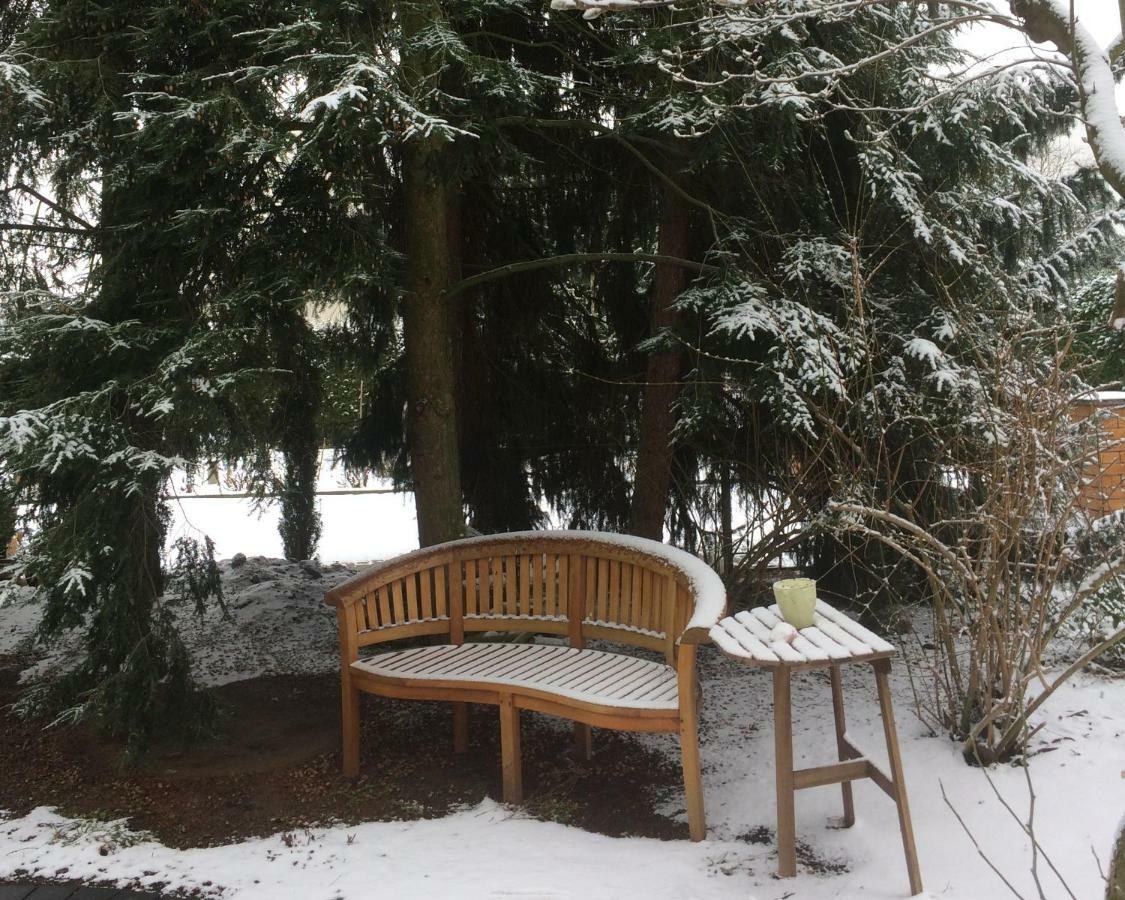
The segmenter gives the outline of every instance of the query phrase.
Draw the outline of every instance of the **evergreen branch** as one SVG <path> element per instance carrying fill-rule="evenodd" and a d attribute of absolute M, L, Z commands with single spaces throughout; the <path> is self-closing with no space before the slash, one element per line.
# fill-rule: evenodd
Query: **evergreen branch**
<path fill-rule="evenodd" d="M 674 149 L 665 143 L 642 137 L 626 138 L 614 129 L 596 122 L 564 120 L 540 119 L 525 117 L 505 117 L 496 120 L 496 124 L 501 125 L 512 123 L 540 127 L 571 127 L 592 130 L 612 139 L 623 146 L 629 152 L 649 171 L 683 200 L 691 205 L 703 209 L 710 217 L 723 214 L 711 205 L 691 195 L 647 157 L 633 144 L 634 140 L 647 142 L 656 145 L 662 152 L 668 152 Z"/>
<path fill-rule="evenodd" d="M 5 193 L 17 190 L 21 191 L 33 197 L 53 209 L 65 218 L 77 223 L 88 230 L 95 230 L 95 226 L 76 214 L 66 209 L 56 202 L 48 198 L 38 191 L 23 183 L 16 183 L 10 188 Z"/>
<path fill-rule="evenodd" d="M 90 228 L 79 228 L 64 226 L 56 226 L 33 224 L 0 222 L 0 231 L 9 231 L 13 230 L 28 231 L 39 233 L 49 233 L 90 236 L 96 229 Z"/>
<path fill-rule="evenodd" d="M 704 274 L 714 274 L 721 271 L 719 267 L 682 258 L 658 254 L 638 253 L 573 253 L 507 264 L 467 278 L 453 285 L 445 291 L 445 296 L 450 297 L 485 283 L 513 275 L 546 268 L 586 262 L 622 262 L 627 263 L 648 262 L 677 266 Z"/>

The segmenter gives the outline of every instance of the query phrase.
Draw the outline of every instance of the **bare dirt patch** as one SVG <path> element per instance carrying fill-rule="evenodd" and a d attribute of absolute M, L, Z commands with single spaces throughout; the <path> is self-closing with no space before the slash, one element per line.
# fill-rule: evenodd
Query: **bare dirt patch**
<path fill-rule="evenodd" d="M 127 817 L 131 827 L 152 832 L 161 842 L 174 847 L 206 846 L 330 823 L 424 818 L 443 815 L 456 806 L 501 797 L 497 714 L 492 707 L 472 707 L 470 751 L 453 754 L 448 705 L 363 698 L 362 776 L 352 783 L 340 777 L 338 681 L 334 675 L 278 675 L 229 683 L 213 690 L 223 714 L 216 740 L 190 747 L 156 747 L 141 765 L 124 766 L 121 747 L 85 726 L 47 729 L 42 721 L 25 721 L 13 716 L 9 705 L 19 696 L 18 673 L 28 660 L 0 656 L 0 808 L 18 816 L 39 805 L 56 806 L 65 816 L 113 819 Z M 627 734 L 596 730 L 594 758 L 588 762 L 575 760 L 566 724 L 525 712 L 523 726 L 526 805 L 523 813 L 614 836 L 635 835 L 666 839 L 685 839 L 687 827 L 653 811 L 664 796 L 679 787 L 679 767 Z"/>

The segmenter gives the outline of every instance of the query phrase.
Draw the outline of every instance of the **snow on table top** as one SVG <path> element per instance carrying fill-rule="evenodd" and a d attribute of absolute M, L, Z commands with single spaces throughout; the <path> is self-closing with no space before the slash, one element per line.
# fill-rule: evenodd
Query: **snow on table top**
<path fill-rule="evenodd" d="M 485 545 L 502 541 L 573 541 L 577 540 L 603 544 L 608 547 L 630 550 L 659 559 L 682 572 L 695 596 L 695 607 L 686 628 L 708 629 L 723 616 L 726 606 L 726 590 L 721 578 L 705 561 L 679 548 L 649 539 L 631 535 L 579 530 L 534 530 L 476 536 L 412 551 L 381 563 L 367 572 L 396 566 L 413 558 L 433 553 L 439 547 L 470 547 L 475 544 Z M 356 578 L 362 578 L 367 573 L 362 573 Z"/>
<path fill-rule="evenodd" d="M 822 600 L 818 600 L 814 624 L 798 631 L 792 643 L 774 638 L 773 630 L 783 619 L 777 606 L 760 607 L 724 618 L 710 629 L 711 638 L 727 656 L 745 662 L 775 666 L 784 664 L 805 666 L 889 656 L 896 652 L 892 645 Z"/>

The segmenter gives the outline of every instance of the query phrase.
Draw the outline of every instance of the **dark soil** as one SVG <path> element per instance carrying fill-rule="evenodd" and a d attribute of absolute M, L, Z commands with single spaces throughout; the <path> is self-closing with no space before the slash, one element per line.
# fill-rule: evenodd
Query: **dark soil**
<path fill-rule="evenodd" d="M 472 706 L 470 751 L 453 754 L 449 705 L 363 697 L 361 778 L 350 783 L 340 773 L 338 681 L 335 676 L 276 676 L 233 683 L 213 691 L 223 713 L 219 736 L 212 742 L 187 748 L 157 748 L 139 765 L 124 765 L 122 747 L 85 726 L 46 729 L 43 722 L 15 718 L 9 706 L 19 696 L 17 659 L 0 657 L 0 808 L 21 816 L 37 805 L 52 805 L 68 817 L 129 818 L 131 827 L 151 831 L 161 842 L 174 847 L 206 846 L 328 823 L 424 818 L 444 815 L 454 806 L 500 797 L 499 727 L 495 708 Z M 596 729 L 593 760 L 576 761 L 567 723 L 524 712 L 523 729 L 525 811 L 531 815 L 614 836 L 637 835 L 667 839 L 686 839 L 688 828 L 653 811 L 665 792 L 678 788 L 681 773 L 675 762 L 647 749 L 632 735 Z"/>

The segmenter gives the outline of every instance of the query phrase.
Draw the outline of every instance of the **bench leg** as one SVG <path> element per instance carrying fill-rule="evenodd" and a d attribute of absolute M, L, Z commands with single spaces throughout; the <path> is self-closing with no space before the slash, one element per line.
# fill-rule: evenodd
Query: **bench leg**
<path fill-rule="evenodd" d="M 921 893 L 923 889 L 909 810 L 889 684 L 890 660 L 883 659 L 873 662 L 881 713 L 886 740 L 890 773 L 894 789 L 894 797 L 897 807 L 912 896 Z"/>
<path fill-rule="evenodd" d="M 681 711 L 680 724 L 680 739 L 687 814 L 689 823 L 689 835 L 691 840 L 696 842 L 704 840 L 706 835 L 703 788 L 701 774 L 696 710 L 687 711 Z"/>
<path fill-rule="evenodd" d="M 774 716 L 778 858 L 778 873 L 780 877 L 792 877 L 796 875 L 795 828 L 795 789 L 793 769 L 793 756 L 790 669 L 783 665 L 774 669 Z"/>
<path fill-rule="evenodd" d="M 359 770 L 359 691 L 351 685 L 350 679 L 343 678 L 341 684 L 342 714 L 341 718 L 342 728 L 342 739 L 343 775 L 348 778 L 357 777 Z"/>
<path fill-rule="evenodd" d="M 854 755 L 848 746 L 845 737 L 846 727 L 842 686 L 841 671 L 839 665 L 830 666 L 831 684 L 836 737 L 838 748 L 838 757 L 840 761 L 846 761 Z M 844 811 L 843 822 L 845 827 L 854 826 L 855 818 L 852 786 L 849 781 L 845 781 L 841 785 Z"/>
<path fill-rule="evenodd" d="M 503 695 L 499 706 L 501 734 L 502 770 L 502 786 L 504 802 L 514 804 L 522 803 L 522 766 L 520 744 L 520 710 L 515 705 L 511 695 Z"/>
<path fill-rule="evenodd" d="M 453 747 L 454 753 L 463 753 L 467 751 L 469 742 L 468 703 L 462 702 L 452 702 L 453 730 Z"/>
<path fill-rule="evenodd" d="M 580 760 L 587 761 L 592 758 L 592 730 L 590 726 L 579 722 L 574 722 L 574 736 L 575 750 L 577 755 Z"/>

